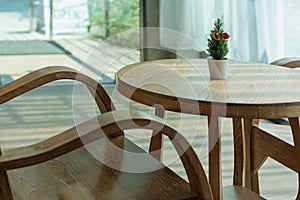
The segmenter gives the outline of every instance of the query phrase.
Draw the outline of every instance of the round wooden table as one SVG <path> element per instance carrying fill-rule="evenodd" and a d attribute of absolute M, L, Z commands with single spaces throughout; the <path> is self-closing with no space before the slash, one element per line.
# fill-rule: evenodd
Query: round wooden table
<path fill-rule="evenodd" d="M 117 74 L 117 87 L 119 92 L 128 98 L 146 105 L 157 107 L 157 115 L 163 117 L 163 110 L 168 110 L 178 112 L 208 116 L 209 124 L 209 141 L 211 148 L 209 155 L 209 179 L 216 199 L 222 199 L 221 188 L 221 178 L 220 143 L 219 139 L 215 140 L 220 137 L 219 124 L 219 117 L 228 117 L 233 118 L 234 150 L 234 185 L 244 185 L 251 190 L 250 167 L 250 130 L 254 119 L 287 118 L 292 118 L 300 116 L 300 92 L 296 92 L 300 86 L 300 71 L 272 65 L 252 63 L 229 62 L 228 75 L 227 80 L 210 80 L 207 63 L 205 59 L 191 59 L 187 60 L 179 59 L 171 59 L 169 60 L 160 60 L 137 63 L 125 67 L 119 70 Z M 157 135 L 153 135 L 150 147 L 151 151 L 160 149 L 161 145 L 161 138 Z"/>

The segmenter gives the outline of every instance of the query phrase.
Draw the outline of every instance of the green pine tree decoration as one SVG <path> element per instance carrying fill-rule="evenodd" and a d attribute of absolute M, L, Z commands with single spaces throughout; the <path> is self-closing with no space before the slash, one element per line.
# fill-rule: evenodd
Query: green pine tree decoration
<path fill-rule="evenodd" d="M 228 53 L 229 52 L 228 45 L 228 40 L 230 37 L 230 35 L 223 30 L 223 23 L 221 19 L 217 19 L 214 23 L 214 28 L 215 29 L 211 30 L 210 37 L 208 40 L 208 48 L 207 50 L 210 55 L 211 56 L 216 60 L 221 60 L 226 59 L 225 57 Z"/>

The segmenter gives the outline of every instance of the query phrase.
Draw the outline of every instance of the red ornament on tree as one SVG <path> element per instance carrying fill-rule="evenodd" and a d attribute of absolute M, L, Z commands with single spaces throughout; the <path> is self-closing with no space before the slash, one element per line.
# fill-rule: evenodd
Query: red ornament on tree
<path fill-rule="evenodd" d="M 229 34 L 225 32 L 224 34 L 223 32 L 223 38 L 225 39 L 229 39 L 230 37 L 230 35 Z"/>

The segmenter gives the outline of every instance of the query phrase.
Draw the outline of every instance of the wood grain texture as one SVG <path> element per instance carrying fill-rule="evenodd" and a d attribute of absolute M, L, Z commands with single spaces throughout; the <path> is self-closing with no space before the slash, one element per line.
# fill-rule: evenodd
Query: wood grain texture
<path fill-rule="evenodd" d="M 9 146 L 18 146 L 14 143 L 18 141 L 19 147 L 27 144 L 26 139 L 36 135 L 40 137 L 47 138 L 68 128 L 68 125 L 61 128 L 57 128 L 67 120 L 69 114 L 61 113 L 60 110 L 68 109 L 70 104 L 69 99 L 72 95 L 69 91 L 71 86 L 61 86 L 57 87 L 44 87 L 38 90 L 38 93 L 34 92 L 16 99 L 9 104 L 18 110 L 15 116 L 22 116 L 22 118 L 17 117 L 13 119 L 15 123 L 10 125 L 6 116 L 14 116 L 2 109 L 2 137 L 4 137 L 0 143 L 4 145 L 5 149 Z M 297 185 L 297 175 L 289 170 L 284 169 L 284 167 L 273 161 L 270 167 L 270 158 L 260 173 L 261 189 L 262 195 L 269 199 L 281 197 L 281 199 L 292 199 L 295 197 Z M 179 129 L 190 142 L 193 140 L 192 145 L 196 151 L 207 173 L 208 157 L 202 158 L 203 154 L 199 154 L 199 150 L 204 141 L 207 143 L 207 117 L 169 112 L 167 112 L 166 121 L 178 129 L 179 124 L 185 125 Z M 233 172 L 233 158 L 232 123 L 231 119 L 225 119 L 225 123 L 222 127 L 222 147 L 223 185 L 231 185 Z M 136 135 L 134 131 L 126 136 L 140 146 L 145 150 L 148 150 L 150 133 L 147 132 L 147 138 L 143 138 L 143 141 L 140 140 L 140 135 Z M 180 160 L 175 161 L 170 167 L 182 177 L 186 177 L 185 173 Z M 132 102 L 131 109 L 140 110 L 149 114 L 149 107 L 136 103 Z M 170 144 L 166 145 L 171 148 L 164 149 L 164 157 L 174 159 L 173 155 L 176 153 Z M 126 105 L 122 104 L 116 100 L 114 103 L 118 109 L 126 109 Z M 59 120 L 52 121 L 51 115 L 48 115 L 49 110 L 57 115 Z M 56 105 L 57 99 L 57 94 L 59 98 L 64 98 L 62 107 Z M 109 93 L 113 88 L 113 86 L 109 86 L 105 88 Z M 275 179 L 269 178 L 271 169 Z M 40 97 L 47 98 L 42 102 L 38 102 Z M 275 180 L 270 182 L 264 180 L 265 178 Z M 63 94 L 56 90 L 63 88 Z M 29 113 L 30 120 L 22 120 L 28 116 Z M 195 127 L 196 123 L 199 126 L 196 133 Z M 285 180 L 285 185 L 281 186 L 282 180 Z M 53 135 L 46 134 L 48 130 Z M 202 149 L 207 150 L 207 144 Z M 262 123 L 269 123 L 269 121 L 265 120 Z M 44 105 L 42 112 L 40 105 Z M 40 120 L 40 116 L 43 116 L 43 121 Z M 39 130 L 47 126 L 47 129 Z M 24 105 L 23 109 L 18 109 Z M 53 109 L 53 107 L 58 107 L 58 109 Z M 37 118 L 38 123 L 34 123 Z M 30 123 L 27 127 L 25 123 Z M 4 108 L 9 105 L 3 105 Z M 18 124 L 15 128 L 14 124 Z M 170 156 L 169 152 L 173 153 Z M 44 111 L 47 113 L 43 115 Z M 6 133 L 12 133 L 7 135 Z M 54 99 L 51 98 L 53 95 Z"/>
<path fill-rule="evenodd" d="M 295 117 L 300 115 L 300 94 L 296 92 L 296 88 L 300 88 L 300 71 L 290 69 L 272 65 L 249 63 L 229 62 L 228 80 L 210 80 L 206 60 L 197 59 L 193 60 L 170 60 L 164 60 L 145 62 L 127 66 L 118 71 L 117 76 L 117 86 L 119 91 L 125 96 L 135 101 L 142 102 L 147 105 L 160 104 L 167 110 L 195 114 L 210 115 L 230 117 L 245 117 L 255 119 L 266 118 L 274 118 Z"/>
<path fill-rule="evenodd" d="M 298 191 L 296 199 L 299 199 L 299 184 L 300 162 L 299 150 L 300 144 L 300 139 L 299 134 L 300 130 L 299 123 L 299 117 L 289 118 L 290 130 L 286 129 L 285 125 L 276 125 L 276 131 L 270 129 L 273 127 L 263 127 L 253 126 L 251 133 L 251 166 L 252 186 L 252 190 L 257 193 L 259 193 L 259 178 L 258 174 L 259 170 L 266 160 L 269 157 L 275 160 L 290 169 L 298 173 Z M 291 143 L 288 139 L 288 135 L 292 135 L 293 140 Z"/>
<path fill-rule="evenodd" d="M 234 169 L 233 185 L 243 185 L 243 169 L 244 161 L 243 142 L 243 120 L 240 118 L 233 118 L 232 123 L 233 121 L 233 132 L 234 152 Z"/>
<path fill-rule="evenodd" d="M 224 188 L 224 199 L 238 199 L 256 200 L 260 200 L 265 199 L 257 194 L 248 190 L 241 186 L 228 186 Z"/>
<path fill-rule="evenodd" d="M 296 68 L 300 67 L 300 58 L 296 57 L 284 57 L 286 58 L 282 58 L 274 61 L 269 64 L 275 65 L 291 68 Z"/>
<path fill-rule="evenodd" d="M 78 184 L 74 185 L 71 186 L 73 187 L 67 187 L 63 188 L 59 194 L 59 199 L 62 200 L 91 200 L 95 199 L 95 197 L 91 195 L 89 191 L 84 187 Z"/>
<path fill-rule="evenodd" d="M 0 160 L 0 169 L 10 169 L 24 167 L 24 162 L 29 166 L 36 164 L 38 159 L 41 164 L 19 169 L 14 171 L 11 175 L 12 188 L 16 199 L 58 199 L 58 189 L 64 186 L 78 183 L 83 185 L 98 199 L 152 199 L 156 198 L 165 199 L 177 199 L 196 198 L 197 194 L 201 199 L 212 199 L 211 192 L 205 173 L 197 156 L 187 141 L 187 140 L 174 129 L 166 124 L 161 120 L 153 118 L 147 118 L 143 114 L 131 111 L 115 111 L 102 114 L 97 119 L 93 119 L 83 123 L 61 134 L 44 141 L 43 145 L 39 144 L 35 144 L 21 149 L 10 150 L 4 153 Z M 105 163 L 109 163 L 114 164 L 114 167 L 120 167 L 124 161 L 123 151 L 116 151 L 115 145 L 120 148 L 128 151 L 137 152 L 144 152 L 128 140 L 124 141 L 123 131 L 135 128 L 153 130 L 159 130 L 170 139 L 181 159 L 189 179 L 188 183 L 148 154 L 148 162 L 160 167 L 156 170 L 141 173 L 129 172 L 125 172 L 116 168 L 114 169 L 101 163 L 88 152 L 95 151 L 101 154 L 105 155 Z M 77 149 L 81 146 L 66 141 L 70 137 L 74 142 L 78 137 L 77 132 L 79 129 L 81 133 L 80 137 L 85 144 L 85 148 Z M 101 138 L 108 138 L 111 142 L 105 145 L 104 152 L 99 152 L 99 148 L 102 143 Z M 141 161 L 136 160 L 131 164 L 137 164 Z M 69 135 L 77 135 L 77 138 L 71 137 Z M 36 157 L 41 154 L 45 155 L 41 157 Z M 58 143 L 58 139 L 64 141 Z M 49 161 L 45 162 L 45 156 Z M 13 166 L 12 161 L 17 164 Z M 58 158 L 53 159 L 53 155 Z M 112 142 L 114 145 L 108 145 Z M 41 146 L 46 147 L 41 149 Z"/>
<path fill-rule="evenodd" d="M 16 97 L 42 85 L 56 80 L 67 79 L 76 80 L 83 83 L 88 87 L 96 101 L 100 111 L 105 112 L 113 110 L 114 106 L 111 101 L 108 95 L 100 84 L 91 78 L 71 68 L 62 66 L 53 66 L 49 67 L 46 67 L 30 73 L 12 82 L 0 87 L 0 105 Z M 1 170 L 8 170 L 13 166 L 16 168 L 43 162 L 47 159 L 56 157 L 77 147 L 82 145 L 80 140 L 74 130 L 69 130 L 58 136 L 42 142 L 37 145 L 29 146 L 22 148 L 22 147 L 14 150 L 8 151 L 1 158 Z M 45 156 L 50 145 L 49 144 L 57 145 L 58 147 L 68 143 L 69 141 L 74 147 L 67 149 L 61 152 L 57 148 L 54 154 Z"/>
<path fill-rule="evenodd" d="M 244 158 L 245 156 L 244 163 L 244 169 L 245 173 L 244 186 L 249 189 L 251 190 L 251 152 L 251 130 L 253 123 L 253 121 L 254 120 L 245 118 L 244 121 L 244 143 L 243 141 L 244 147 Z"/>
<path fill-rule="evenodd" d="M 162 159 L 162 153 L 163 139 L 163 135 L 159 132 L 153 131 L 152 136 L 150 142 L 149 148 L 149 152 L 152 156 L 161 161 Z M 155 109 L 155 115 L 161 118 L 164 118 L 164 114 L 165 112 L 163 108 L 157 107 Z"/>
<path fill-rule="evenodd" d="M 128 128 L 134 128 L 141 127 L 148 129 L 155 129 L 159 128 L 163 134 L 169 137 L 173 144 L 178 154 L 181 154 L 180 158 L 186 170 L 190 183 L 190 187 L 193 192 L 199 195 L 199 199 L 213 199 L 212 194 L 202 167 L 195 153 L 184 138 L 184 137 L 171 127 L 170 127 L 165 124 L 160 124 L 160 121 L 152 120 L 146 119 L 137 113 L 131 113 L 130 116 L 131 120 L 124 118 L 123 112 L 114 112 L 118 113 L 117 118 L 113 120 L 124 130 Z M 167 194 L 166 199 L 172 199 L 175 193 L 175 199 L 181 198 L 184 193 L 174 190 L 173 186 L 171 187 L 172 193 L 167 193 L 163 190 L 169 187 L 169 182 L 160 182 L 160 177 L 155 174 L 162 170 L 150 172 L 148 179 L 151 179 L 149 188 L 144 192 L 141 188 L 137 189 L 135 188 L 129 191 L 127 189 L 134 187 L 131 185 L 127 187 L 126 192 L 130 192 L 130 196 L 126 196 L 122 191 L 118 191 L 113 194 L 117 195 L 117 199 L 125 197 L 125 199 L 137 199 L 141 198 L 146 199 L 164 199 Z M 226 196 L 229 199 L 264 199 L 256 194 L 240 186 L 237 186 L 232 189 L 226 189 Z M 127 175 L 131 177 L 130 179 L 135 183 L 135 177 L 132 178 L 132 174 L 122 173 L 124 172 L 117 172 L 118 176 Z M 176 174 L 169 171 L 167 174 L 172 176 Z M 112 113 L 106 113 L 100 117 L 111 115 Z M 109 196 L 112 200 L 116 196 Z M 101 126 L 104 131 L 106 126 Z M 141 176 L 141 174 L 136 174 L 136 176 Z M 155 158 L 153 161 L 158 162 Z M 163 168 L 163 170 L 167 170 L 167 168 Z M 157 191 L 157 187 L 161 188 Z M 198 187 L 200 183 L 201 187 Z"/>
<path fill-rule="evenodd" d="M 50 66 L 35 71 L 5 85 L 0 87 L 0 105 L 15 98 L 20 95 L 46 84 L 58 80 L 66 79 L 79 81 L 87 87 L 94 98 L 99 110 L 104 113 L 115 109 L 108 95 L 99 83 L 91 78 L 71 68 L 63 66 Z M 43 162 L 54 158 L 81 146 L 83 145 L 76 133 L 69 130 L 56 137 L 50 139 L 39 143 L 35 145 L 28 146 L 10 150 L 0 157 L 0 176 L 1 180 L 0 185 L 0 196 L 4 199 L 12 199 L 9 181 L 7 175 L 7 170 L 28 166 Z M 51 153 L 52 147 L 56 147 L 59 147 Z"/>
<path fill-rule="evenodd" d="M 63 156 L 53 161 L 30 168 L 26 169 L 18 174 L 16 172 L 13 180 L 17 179 L 15 192 L 20 195 L 18 199 L 58 199 L 59 193 L 66 186 L 71 187 L 75 184 L 83 185 L 95 199 L 153 199 L 157 196 L 161 195 L 161 199 L 168 199 L 196 197 L 196 195 L 191 194 L 189 184 L 170 174 L 167 169 L 153 172 L 136 174 L 132 173 L 118 172 L 100 163 L 83 148 L 80 149 Z M 100 143 L 95 143 L 94 146 L 88 146 L 94 149 L 99 148 Z M 132 143 L 125 143 L 131 150 L 135 148 Z"/>
<path fill-rule="evenodd" d="M 11 193 L 10 183 L 9 183 L 7 171 L 1 171 L 0 169 L 0 199 L 11 200 L 13 200 L 12 191 Z M 0 148 L 0 156 L 2 155 L 2 151 Z"/>
<path fill-rule="evenodd" d="M 103 198 L 111 199 L 130 198 L 140 199 L 150 193 L 149 200 L 163 194 L 168 200 L 173 196 L 176 198 L 186 198 L 190 197 L 194 198 L 198 195 L 201 199 L 212 199 L 212 193 L 203 169 L 195 153 L 186 140 L 174 129 L 166 125 L 162 121 L 155 119 L 150 119 L 133 112 L 113 112 L 104 114 L 95 119 L 90 120 L 80 125 L 39 143 L 28 146 L 6 151 L 0 158 L 0 169 L 3 171 L 8 170 L 11 177 L 11 181 L 19 184 L 13 184 L 13 191 L 19 191 L 14 193 L 15 199 L 31 199 L 58 198 L 57 190 L 63 186 L 69 186 L 78 183 L 83 184 L 95 196 L 99 195 Z M 136 174 L 130 174 L 114 170 L 97 162 L 97 159 L 91 159 L 85 149 L 80 154 L 80 147 L 107 138 L 120 148 L 124 148 L 124 142 L 123 129 L 142 128 L 158 131 L 169 137 L 181 159 L 188 175 L 189 183 L 185 182 L 168 169 L 166 168 L 162 171 L 151 173 L 141 177 L 135 176 Z M 103 100 L 101 87 L 97 82 L 96 87 L 91 87 L 95 82 L 84 75 L 58 67 L 54 67 L 30 74 L 22 78 L 17 81 L 0 88 L 1 99 L 3 103 L 21 94 L 53 80 L 64 79 L 74 79 L 75 74 L 79 76 L 79 80 L 86 84 L 91 92 L 96 91 L 95 99 L 101 111 L 107 111 L 115 108 L 107 99 Z M 121 165 L 122 155 L 117 155 L 107 147 L 104 152 L 105 157 L 109 162 Z M 132 183 L 128 184 L 128 180 L 132 181 L 136 183 L 140 181 L 147 186 L 146 189 Z M 71 154 L 76 152 L 65 166 L 66 156 Z M 90 166 L 90 161 L 95 162 L 94 167 L 87 171 Z M 217 110 L 217 115 L 212 108 L 213 116 L 221 115 Z M 34 168 L 37 166 L 45 166 L 40 169 Z M 27 169 L 33 169 L 31 174 Z M 33 186 L 40 189 L 32 189 Z M 160 189 L 163 187 L 169 191 Z M 100 172 L 99 176 L 94 173 Z M 119 177 L 125 178 L 120 181 Z M 82 158 L 78 159 L 79 154 Z M 46 180 L 52 180 L 48 183 Z M 97 100 L 98 96 L 101 101 Z M 103 182 L 98 180 L 99 177 Z M 97 92 L 98 87 L 100 92 Z M 18 170 L 20 174 L 16 173 Z"/>
<path fill-rule="evenodd" d="M 222 191 L 222 176 L 221 159 L 220 155 L 221 151 L 221 140 L 219 120 L 217 117 L 208 117 L 208 122 L 209 128 L 208 126 L 209 138 L 209 182 L 212 188 L 213 196 L 215 200 L 223 199 L 221 189 Z"/>
<path fill-rule="evenodd" d="M 68 67 L 62 66 L 49 66 L 51 67 L 46 67 L 35 71 L 28 74 L 20 78 L 5 85 L 0 87 L 0 104 L 2 104 L 17 97 L 18 96 L 34 89 L 48 83 L 58 80 L 66 79 L 79 81 L 87 86 L 95 100 L 101 112 L 106 112 L 112 110 L 114 110 L 114 106 L 111 101 L 110 98 L 101 85 L 96 81 L 88 76 L 81 73 L 74 69 Z"/>
<path fill-rule="evenodd" d="M 127 66 L 118 71 L 117 76 L 117 88 L 119 92 L 128 98 L 146 105 L 159 105 L 167 110 L 191 114 L 204 115 L 209 116 L 209 119 L 213 119 L 220 117 L 230 117 L 234 119 L 234 138 L 235 142 L 234 181 L 234 185 L 244 185 L 251 190 L 251 142 L 250 137 L 251 125 L 258 119 L 267 118 L 275 118 L 299 116 L 300 112 L 300 94 L 296 93 L 294 88 L 300 87 L 300 73 L 289 69 L 271 65 L 250 63 L 229 62 L 228 80 L 210 80 L 207 63 L 207 60 L 195 59 L 186 60 L 174 59 L 138 63 Z M 222 198 L 221 184 L 219 177 L 221 167 L 219 161 L 220 149 L 217 145 L 211 149 L 209 158 L 210 178 L 210 183 L 213 189 L 214 197 L 218 199 Z M 209 132 L 209 137 L 213 138 L 220 133 L 216 120 L 212 120 L 212 128 Z M 287 87 L 282 87 L 283 83 Z"/>
<path fill-rule="evenodd" d="M 231 200 L 246 200 L 244 199 L 251 200 L 264 200 L 266 199 L 253 192 L 246 189 L 241 186 L 228 186 L 224 188 L 224 199 Z M 93 200 L 97 197 L 91 197 L 91 194 L 87 194 L 86 192 L 86 188 L 76 185 L 72 187 L 74 188 L 69 188 L 65 189 L 61 192 L 61 196 L 60 200 Z M 155 197 L 155 199 L 160 199 L 159 197 Z M 193 198 L 189 198 L 189 199 L 193 199 Z M 197 198 L 195 198 L 195 199 L 199 199 Z"/>

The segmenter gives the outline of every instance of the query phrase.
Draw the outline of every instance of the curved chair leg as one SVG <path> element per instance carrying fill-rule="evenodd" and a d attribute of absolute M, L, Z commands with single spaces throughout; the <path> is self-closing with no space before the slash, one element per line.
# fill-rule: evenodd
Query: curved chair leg
<path fill-rule="evenodd" d="M 258 152 L 254 152 L 252 149 L 252 156 L 251 154 L 252 159 L 251 174 L 251 187 L 252 191 L 258 194 L 260 193 L 259 186 L 259 182 L 258 171 L 263 164 L 266 161 L 267 157 L 267 156 L 257 151 Z"/>
<path fill-rule="evenodd" d="M 4 171 L 0 171 L 0 199 L 3 200 L 13 200 L 13 196 L 11 190 L 8 178 L 7 172 L 6 170 Z M 2 152 L 0 148 L 0 155 L 2 155 Z"/>
<path fill-rule="evenodd" d="M 300 199 L 300 166 L 300 154 L 299 156 L 300 148 L 300 133 L 299 118 L 297 117 L 295 118 L 289 118 L 289 122 L 291 127 L 293 138 L 294 144 L 294 148 L 296 148 L 297 156 L 296 154 L 298 165 L 298 191 L 296 199 Z"/>
<path fill-rule="evenodd" d="M 258 171 L 264 163 L 268 157 L 268 156 L 264 154 L 256 148 L 257 144 L 257 142 L 261 140 L 259 136 L 260 136 L 261 130 L 255 126 L 254 125 L 251 129 L 251 178 L 251 190 L 256 193 L 259 194 L 259 182 Z"/>
<path fill-rule="evenodd" d="M 13 198 L 9 182 L 8 180 L 7 171 L 0 171 L 0 199 L 7 200 L 13 200 Z"/>
<path fill-rule="evenodd" d="M 162 160 L 162 152 L 163 140 L 163 136 L 161 132 L 153 131 L 149 147 L 149 153 L 155 158 L 160 161 Z M 155 115 L 161 118 L 164 118 L 164 113 L 165 113 L 164 109 L 157 107 L 155 109 Z"/>

